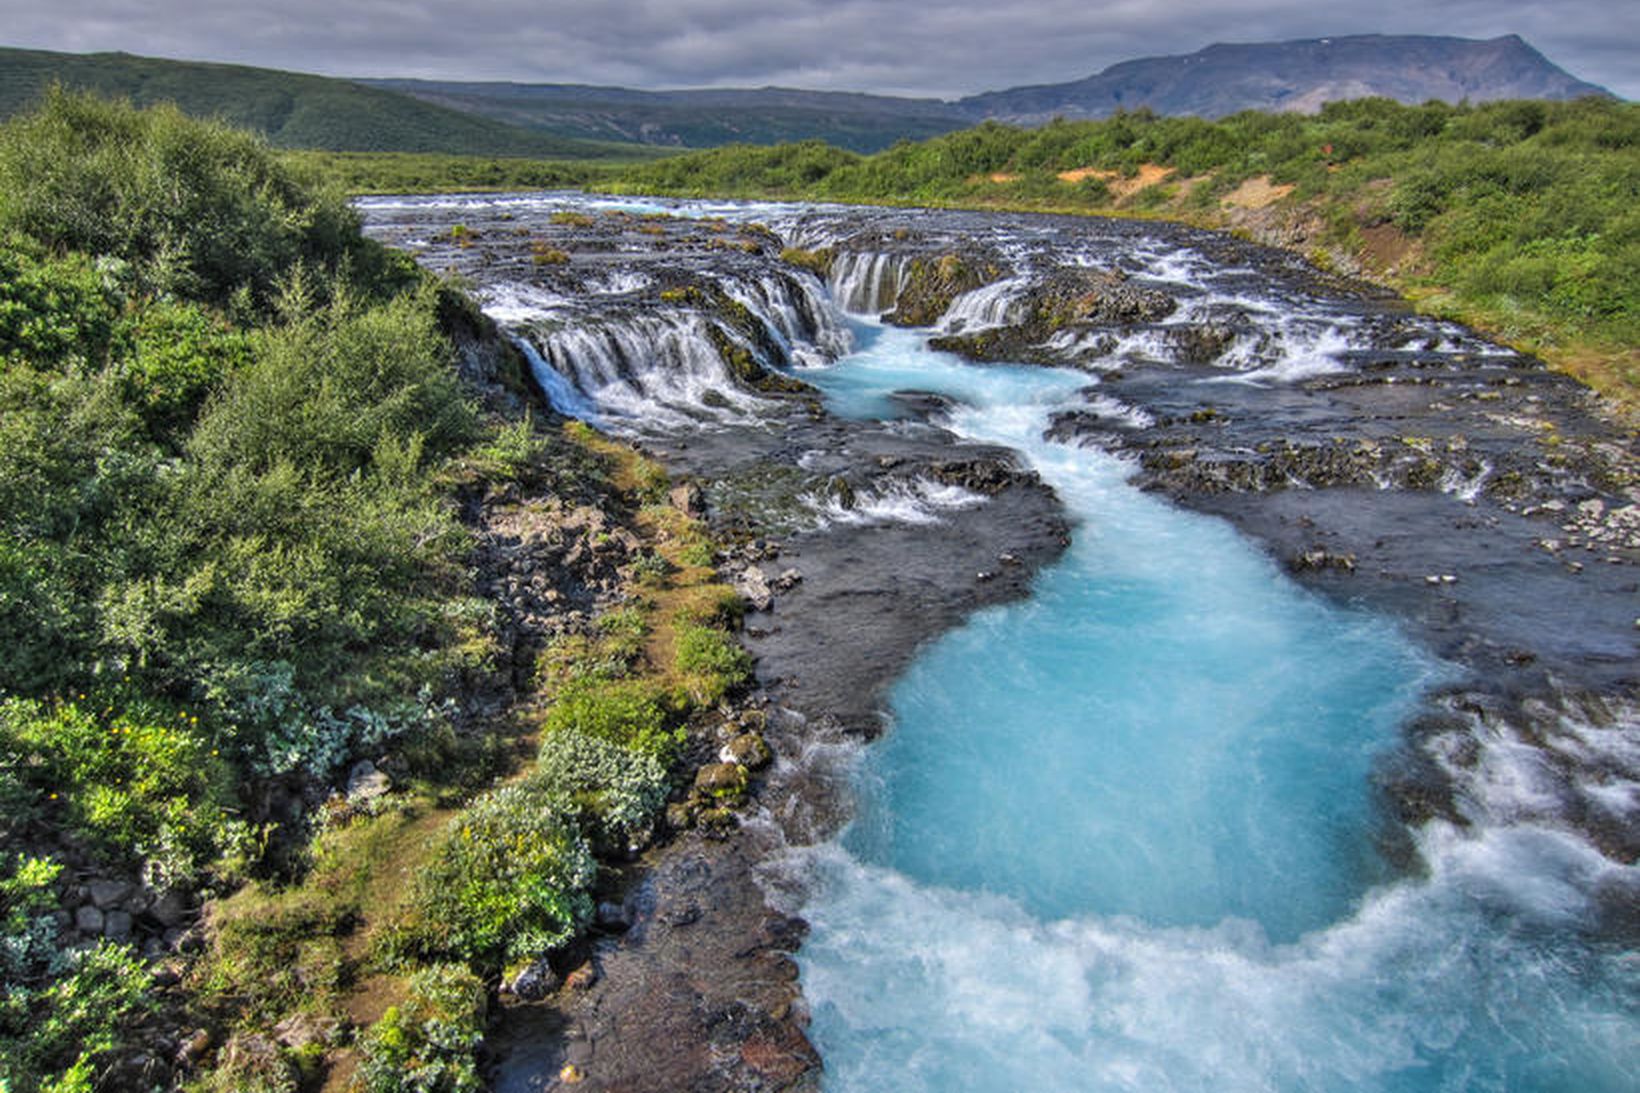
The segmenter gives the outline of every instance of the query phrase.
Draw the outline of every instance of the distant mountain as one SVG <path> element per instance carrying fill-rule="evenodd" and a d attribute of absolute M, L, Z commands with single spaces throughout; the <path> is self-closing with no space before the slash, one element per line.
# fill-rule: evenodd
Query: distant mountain
<path fill-rule="evenodd" d="M 951 104 L 937 100 L 784 89 L 649 91 L 583 85 L 443 82 L 402 79 L 361 80 L 376 88 L 404 93 L 427 102 L 515 125 L 574 137 L 698 148 L 734 143 L 772 144 L 815 138 L 859 152 L 874 152 L 900 139 L 921 139 L 967 126 L 970 119 Z"/>
<path fill-rule="evenodd" d="M 52 83 L 132 100 L 140 106 L 168 100 L 190 115 L 215 118 L 262 133 L 276 146 L 351 151 L 442 152 L 479 155 L 586 159 L 630 154 L 631 146 L 623 149 L 520 128 L 346 80 L 260 68 L 146 58 L 121 53 L 73 54 L 0 48 L 0 119 L 30 107 Z"/>
<path fill-rule="evenodd" d="M 1515 35 L 1484 41 L 1448 37 L 1368 35 L 1275 43 L 1213 45 L 1192 54 L 1129 60 L 1080 81 L 995 91 L 953 102 L 783 88 L 663 91 L 557 84 L 338 79 L 241 66 L 149 59 L 118 53 L 84 55 L 0 49 L 0 118 L 24 108 L 52 82 L 128 97 L 140 105 L 169 99 L 191 114 L 213 116 L 263 133 L 278 146 L 368 151 L 384 150 L 566 158 L 630 155 L 643 146 L 703 148 L 733 143 L 771 144 L 815 138 L 855 151 L 873 152 L 902 139 L 918 140 L 992 119 L 1030 125 L 1061 117 L 1099 118 L 1123 108 L 1216 117 L 1247 109 L 1312 111 L 1332 100 L 1384 95 L 1405 102 L 1577 97 L 1610 94 L 1561 70 Z"/>
<path fill-rule="evenodd" d="M 1020 87 L 964 98 L 957 105 L 972 121 L 991 118 L 1021 124 L 1039 124 L 1057 116 L 1075 119 L 1106 117 L 1119 109 L 1149 108 L 1160 114 L 1215 118 L 1245 110 L 1314 112 L 1325 102 L 1379 96 L 1409 103 L 1437 100 L 1478 102 L 1512 98 L 1567 99 L 1590 95 L 1611 96 L 1604 88 L 1575 79 L 1515 35 L 1486 40 L 1425 36 L 1363 35 L 1272 43 L 1213 44 L 1193 54 L 1146 58 L 1120 63 L 1086 79 L 1062 84 Z"/>

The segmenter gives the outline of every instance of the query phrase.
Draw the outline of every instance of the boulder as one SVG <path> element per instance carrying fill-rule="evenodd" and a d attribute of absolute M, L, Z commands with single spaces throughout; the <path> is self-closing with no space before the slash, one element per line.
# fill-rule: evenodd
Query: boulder
<path fill-rule="evenodd" d="M 557 990 L 562 983 L 562 979 L 551 967 L 546 959 L 539 959 L 527 965 L 510 979 L 506 985 L 508 990 L 519 999 L 526 1001 L 538 1001 Z"/>
<path fill-rule="evenodd" d="M 87 890 L 91 901 L 96 907 L 105 911 L 124 900 L 132 893 L 135 886 L 128 881 L 105 878 L 95 878 L 88 883 Z"/>
<path fill-rule="evenodd" d="M 734 577 L 732 585 L 754 611 L 767 611 L 773 606 L 773 593 L 762 570 L 756 566 L 749 566 Z"/>
<path fill-rule="evenodd" d="M 133 918 L 129 912 L 119 909 L 113 909 L 104 913 L 103 936 L 115 941 L 126 941 L 131 937 L 133 926 Z"/>
<path fill-rule="evenodd" d="M 772 761 L 772 753 L 763 737 L 754 731 L 735 736 L 718 751 L 718 758 L 721 763 L 739 765 L 751 770 L 761 769 Z"/>
<path fill-rule="evenodd" d="M 93 935 L 101 935 L 105 925 L 105 915 L 101 909 L 92 904 L 86 904 L 77 909 L 74 920 L 76 929 L 83 933 Z"/>
<path fill-rule="evenodd" d="M 702 766 L 697 773 L 694 783 L 695 790 L 705 796 L 720 799 L 737 797 L 744 793 L 747 785 L 748 773 L 745 767 L 735 762 L 719 762 Z"/>
<path fill-rule="evenodd" d="M 369 759 L 358 761 L 350 770 L 346 785 L 346 796 L 351 803 L 361 803 L 386 795 L 391 790 L 391 780 L 388 775 L 378 769 Z"/>
<path fill-rule="evenodd" d="M 691 517 L 698 519 L 703 518 L 706 512 L 704 495 L 699 486 L 693 483 L 685 483 L 674 487 L 669 491 L 668 499 L 671 506 Z"/>

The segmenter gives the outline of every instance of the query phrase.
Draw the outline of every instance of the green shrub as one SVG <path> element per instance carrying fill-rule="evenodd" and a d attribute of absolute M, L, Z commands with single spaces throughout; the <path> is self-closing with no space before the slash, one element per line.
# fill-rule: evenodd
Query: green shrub
<path fill-rule="evenodd" d="M 0 372 L 0 642 L 7 654 L 0 658 L 0 691 L 44 695 L 80 685 L 100 659 L 98 602 L 105 585 L 128 571 L 147 531 L 140 516 L 158 497 L 162 454 L 147 440 L 143 423 L 120 399 L 117 385 L 103 376 L 57 375 L 17 364 Z"/>
<path fill-rule="evenodd" d="M 102 942 L 94 948 L 63 954 L 62 962 L 47 972 L 43 980 L 5 982 L 0 997 L 0 1086 L 21 1093 L 33 1093 L 37 1090 L 89 1090 L 97 1062 L 133 1039 L 139 1023 L 155 1009 L 149 970 L 129 947 Z"/>
<path fill-rule="evenodd" d="M 39 368 L 59 369 L 71 364 L 83 371 L 95 371 L 106 362 L 118 313 L 117 300 L 92 260 L 77 253 L 58 258 L 42 257 L 35 246 L 20 238 L 0 243 L 0 366 L 12 361 L 25 361 Z"/>
<path fill-rule="evenodd" d="M 596 874 L 596 862 L 568 812 L 571 806 L 528 785 L 506 787 L 481 796 L 449 824 L 431 861 L 415 874 L 410 911 L 394 944 L 401 954 L 466 961 L 491 970 L 513 959 L 535 959 L 568 942 L 591 916 L 592 903 L 587 891 Z"/>
<path fill-rule="evenodd" d="M 191 120 L 169 105 L 146 110 L 56 89 L 37 110 L 0 125 L 0 231 L 20 231 L 54 248 L 129 261 L 145 287 L 189 299 L 224 304 L 242 287 L 263 305 L 272 301 L 276 284 L 299 263 L 329 270 L 351 265 L 356 276 L 383 264 L 375 247 L 358 236 L 356 218 L 340 196 L 311 192 L 288 173 L 260 139 L 217 123 Z"/>
<path fill-rule="evenodd" d="M 259 336 L 253 361 L 234 375 L 232 383 L 203 415 L 189 447 L 201 464 L 224 470 L 267 470 L 287 461 L 303 473 L 330 472 L 345 475 L 371 466 L 385 437 L 403 446 L 419 436 L 419 458 L 449 453 L 475 436 L 475 414 L 460 393 L 450 346 L 437 327 L 435 297 L 430 290 L 371 308 L 346 304 L 308 315 Z"/>
<path fill-rule="evenodd" d="M 252 355 L 250 339 L 221 318 L 196 305 L 165 301 L 143 309 L 132 321 L 128 335 L 132 348 L 119 364 L 125 397 L 159 435 L 181 434 L 191 424 L 209 392 L 216 388 L 230 373 L 246 364 Z"/>
<path fill-rule="evenodd" d="M 226 807 L 232 800 L 227 767 L 199 732 L 196 716 L 147 704 L 117 710 L 111 705 L 98 712 L 83 703 L 46 704 L 18 699 L 0 701 L 0 753 L 15 757 L 14 777 L 33 798 L 29 811 L 35 815 L 62 814 L 68 826 L 116 860 L 128 863 L 145 862 L 151 880 L 160 885 L 191 880 L 209 863 L 248 833 L 245 825 L 231 819 Z"/>
<path fill-rule="evenodd" d="M 697 624 L 683 623 L 677 627 L 675 661 L 676 667 L 687 679 L 692 698 L 700 705 L 714 705 L 730 691 L 744 683 L 750 675 L 751 665 L 750 657 L 731 635 L 721 630 Z"/>
<path fill-rule="evenodd" d="M 595 846 L 624 850 L 634 835 L 646 828 L 666 798 L 668 786 L 666 769 L 654 755 L 626 748 L 604 739 L 567 729 L 545 735 L 531 783 L 553 799 L 569 802 L 580 825 Z"/>
<path fill-rule="evenodd" d="M 483 1038 L 487 994 L 483 983 L 463 966 L 439 963 L 411 975 L 408 998 L 402 1006 L 393 1006 L 361 1037 L 359 1077 L 365 1093 L 475 1093 L 483 1087 L 475 1056 Z"/>
<path fill-rule="evenodd" d="M 569 682 L 556 697 L 544 720 L 543 729 L 548 734 L 571 731 L 652 755 L 666 764 L 674 754 L 683 734 L 675 727 L 680 718 L 664 688 L 653 680 L 633 679 L 602 679 L 594 677 Z"/>

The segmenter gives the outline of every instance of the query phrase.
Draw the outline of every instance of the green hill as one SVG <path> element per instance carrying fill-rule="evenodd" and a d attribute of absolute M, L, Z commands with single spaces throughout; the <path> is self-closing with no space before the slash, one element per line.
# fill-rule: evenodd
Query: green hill
<path fill-rule="evenodd" d="M 773 144 L 814 138 L 856 152 L 875 152 L 903 139 L 922 139 L 966 126 L 970 119 L 951 105 L 937 100 L 777 88 L 658 91 L 574 85 L 405 80 L 362 80 L 370 86 L 401 92 L 421 100 L 527 128 L 580 138 L 640 142 L 644 144 L 694 148 L 714 147 L 729 143 Z"/>
<path fill-rule="evenodd" d="M 635 158 L 633 146 L 581 140 L 532 131 L 424 102 L 408 96 L 340 79 L 251 67 L 147 58 L 121 53 L 75 54 L 0 48 L 0 120 L 33 107 L 52 83 L 129 100 L 140 107 L 170 101 L 191 116 L 217 119 L 263 134 L 275 147 L 367 152 L 438 152 L 469 155 L 575 159 Z"/>

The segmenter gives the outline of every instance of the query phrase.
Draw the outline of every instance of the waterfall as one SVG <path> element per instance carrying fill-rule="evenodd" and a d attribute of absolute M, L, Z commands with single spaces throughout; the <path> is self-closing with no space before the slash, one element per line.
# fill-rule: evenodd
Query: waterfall
<path fill-rule="evenodd" d="M 786 361 L 765 363 L 817 366 L 829 363 L 853 349 L 853 338 L 820 285 L 808 277 L 767 275 L 755 281 L 725 280 L 721 285 L 729 296 L 750 310 L 766 327 L 771 337 L 785 354 Z"/>
<path fill-rule="evenodd" d="M 908 266 L 903 256 L 884 253 L 842 252 L 835 257 L 830 273 L 829 282 L 835 305 L 850 314 L 877 315 L 894 308 L 903 285 Z"/>
<path fill-rule="evenodd" d="M 708 330 L 710 320 L 701 314 L 679 310 L 628 314 L 600 322 L 587 322 L 528 334 L 536 352 L 529 355 L 538 379 L 560 411 L 592 418 L 607 426 L 675 426 L 724 417 L 743 418 L 754 414 L 762 400 L 737 386 Z M 746 344 L 735 333 L 723 331 L 738 344 Z"/>
<path fill-rule="evenodd" d="M 951 304 L 938 325 L 942 332 L 967 333 L 1014 324 L 1022 320 L 1021 310 L 1030 281 L 1029 277 L 1013 277 L 992 283 L 959 295 Z"/>
<path fill-rule="evenodd" d="M 772 273 L 753 279 L 723 274 L 717 286 L 762 324 L 767 338 L 754 339 L 703 309 L 688 306 L 587 316 L 569 309 L 575 303 L 564 296 L 540 294 L 551 306 L 535 312 L 529 306 L 534 298 L 516 291 L 497 293 L 493 314 L 514 330 L 544 391 L 559 410 L 616 429 L 666 427 L 751 418 L 768 405 L 766 399 L 744 389 L 723 361 L 719 346 L 724 340 L 749 353 L 766 369 L 827 364 L 852 348 L 852 337 L 818 283 L 806 277 Z"/>

